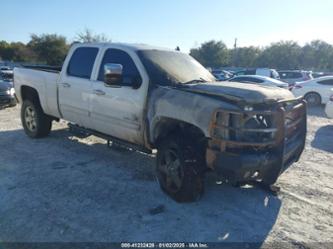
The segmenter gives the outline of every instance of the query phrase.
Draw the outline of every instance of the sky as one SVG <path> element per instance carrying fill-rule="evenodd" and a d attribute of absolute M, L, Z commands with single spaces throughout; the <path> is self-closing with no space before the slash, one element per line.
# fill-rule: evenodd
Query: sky
<path fill-rule="evenodd" d="M 327 0 L 241 0 L 131 0 L 57 0 L 53 1 L 37 0 L 10 0 L 1 2 L 0 40 L 28 42 L 31 34 L 56 33 L 65 36 L 69 42 L 74 41 L 77 34 L 87 28 L 96 33 L 103 33 L 115 42 L 141 43 L 172 48 L 179 46 L 182 51 L 188 51 L 206 41 L 211 40 L 222 40 L 228 47 L 232 47 L 236 37 L 238 47 L 253 45 L 258 46 L 264 46 L 282 40 L 295 40 L 302 45 L 314 39 L 321 39 L 333 44 L 333 34 L 332 30 L 333 18 L 333 0 Z"/>

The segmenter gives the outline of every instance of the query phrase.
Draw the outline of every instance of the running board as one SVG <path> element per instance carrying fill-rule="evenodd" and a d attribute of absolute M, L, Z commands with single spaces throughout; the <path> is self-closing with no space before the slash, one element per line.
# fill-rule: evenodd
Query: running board
<path fill-rule="evenodd" d="M 150 150 L 142 146 L 129 142 L 123 140 L 100 132 L 98 132 L 94 130 L 85 128 L 72 123 L 67 124 L 70 130 L 70 132 L 74 134 L 75 136 L 83 138 L 83 137 L 87 137 L 91 135 L 93 135 L 103 139 L 107 140 L 107 146 L 111 148 L 111 142 L 118 144 L 136 151 L 148 154 L 153 154 L 152 150 Z"/>

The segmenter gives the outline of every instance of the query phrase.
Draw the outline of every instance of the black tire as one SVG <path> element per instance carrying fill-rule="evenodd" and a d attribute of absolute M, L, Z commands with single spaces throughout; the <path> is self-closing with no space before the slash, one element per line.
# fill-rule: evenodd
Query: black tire
<path fill-rule="evenodd" d="M 304 98 L 307 102 L 308 105 L 311 106 L 317 106 L 321 104 L 321 97 L 318 93 L 312 92 L 308 93 L 307 93 Z"/>
<path fill-rule="evenodd" d="M 159 143 L 157 156 L 156 173 L 158 181 L 162 190 L 173 199 L 178 202 L 193 202 L 199 200 L 203 193 L 204 189 L 203 179 L 205 168 L 206 168 L 204 160 L 204 152 L 201 145 L 197 145 L 198 141 L 191 141 L 191 139 L 180 135 L 173 135 L 166 138 Z"/>
<path fill-rule="evenodd" d="M 46 137 L 50 133 L 52 125 L 52 120 L 49 116 L 44 113 L 40 105 L 37 101 L 25 100 L 24 99 L 21 109 L 21 119 L 24 130 L 27 135 L 32 138 L 39 138 Z M 29 113 L 31 113 L 30 117 Z"/>

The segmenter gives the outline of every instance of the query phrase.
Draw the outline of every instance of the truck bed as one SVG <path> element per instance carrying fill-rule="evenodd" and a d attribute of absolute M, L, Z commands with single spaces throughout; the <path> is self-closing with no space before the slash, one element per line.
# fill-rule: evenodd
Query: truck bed
<path fill-rule="evenodd" d="M 57 89 L 57 83 L 60 75 L 60 71 L 56 70 L 56 68 L 52 70 L 47 67 L 33 66 L 31 69 L 29 65 L 29 67 L 17 68 L 14 69 L 14 85 L 16 94 L 20 102 L 22 102 L 22 98 L 21 93 L 22 87 L 30 87 L 34 89 L 38 92 L 40 100 L 41 105 L 45 113 L 55 117 L 60 117 L 60 113 L 58 108 Z"/>
<path fill-rule="evenodd" d="M 24 65 L 23 67 L 25 68 L 38 70 L 42 71 L 58 73 L 61 71 L 62 67 L 60 66 L 56 66 L 40 65 Z"/>

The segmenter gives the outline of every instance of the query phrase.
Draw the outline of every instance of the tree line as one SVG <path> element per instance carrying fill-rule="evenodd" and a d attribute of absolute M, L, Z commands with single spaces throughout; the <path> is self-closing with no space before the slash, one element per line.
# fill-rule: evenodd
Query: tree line
<path fill-rule="evenodd" d="M 71 44 L 70 45 L 65 37 L 60 35 L 54 34 L 40 34 L 42 35 L 31 34 L 29 42 L 25 44 L 21 42 L 13 42 L 9 43 L 5 41 L 0 41 L 0 61 L 7 61 L 24 63 L 45 64 L 53 66 L 57 66 L 62 65 L 63 62 Z M 111 41 L 106 35 L 102 34 L 95 34 L 87 28 L 85 30 L 77 34 L 74 40 L 78 42 L 106 42 Z"/>
<path fill-rule="evenodd" d="M 314 40 L 301 47 L 296 41 L 281 41 L 273 43 L 265 47 L 257 47 L 253 46 L 228 49 L 226 45 L 221 41 L 212 40 L 201 44 L 200 47 L 191 49 L 190 54 L 205 66 L 213 68 L 226 67 L 243 67 L 247 68 L 256 67 L 265 67 L 279 69 L 301 69 L 317 71 L 333 71 L 333 46 L 324 41 L 318 40 Z"/>
<path fill-rule="evenodd" d="M 321 40 L 314 40 L 302 46 L 293 41 L 282 41 L 271 44 L 265 47 L 256 47 L 254 46 L 234 48 L 230 49 L 221 41 L 212 40 L 203 43 L 197 48 L 190 49 L 190 54 L 205 66 L 213 68 L 228 67 L 244 67 L 248 68 L 255 67 L 266 67 L 278 69 L 303 69 L 317 71 L 333 71 L 333 46 Z M 57 34 L 44 34 L 40 35 L 32 34 L 28 43 L 0 41 L 0 60 L 6 61 L 21 62 L 52 65 L 57 66 L 61 65 L 66 55 L 70 45 L 65 37 Z M 76 35 L 75 40 L 82 42 L 106 42 L 110 40 L 105 34 L 95 34 L 87 29 Z"/>

